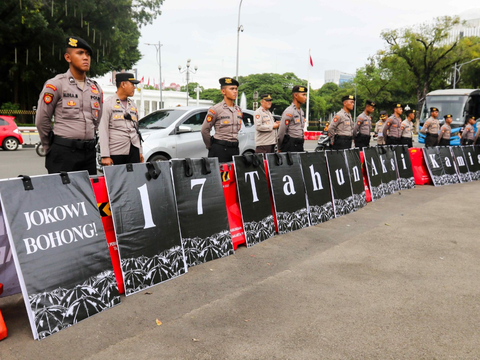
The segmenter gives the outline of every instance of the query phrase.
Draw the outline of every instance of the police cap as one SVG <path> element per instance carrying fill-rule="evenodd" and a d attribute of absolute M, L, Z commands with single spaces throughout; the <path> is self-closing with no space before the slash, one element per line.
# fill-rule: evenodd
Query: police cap
<path fill-rule="evenodd" d="M 365 106 L 369 105 L 375 108 L 376 107 L 376 103 L 375 102 L 370 100 L 366 100 Z"/>
<path fill-rule="evenodd" d="M 295 85 L 292 89 L 292 94 L 295 93 L 305 93 L 307 92 L 307 88 L 305 86 L 301 85 Z"/>
<path fill-rule="evenodd" d="M 394 106 L 394 109 L 399 108 L 403 108 L 403 107 L 400 103 L 396 103 Z"/>
<path fill-rule="evenodd" d="M 91 57 L 93 53 L 92 49 L 86 41 L 79 37 L 73 36 L 66 38 L 66 48 L 79 48 L 87 50 L 90 53 Z"/>
<path fill-rule="evenodd" d="M 438 112 L 439 111 L 438 108 L 434 107 L 431 107 L 430 110 L 430 112 L 434 112 L 437 111 Z"/>
<path fill-rule="evenodd" d="M 229 77 L 223 77 L 219 79 L 219 84 L 220 82 L 221 87 L 228 86 L 239 86 L 239 82 L 233 78 Z"/>
<path fill-rule="evenodd" d="M 409 115 L 413 113 L 414 115 L 416 112 L 416 110 L 414 109 L 410 109 L 412 110 L 407 110 L 405 114 L 408 116 Z"/>
<path fill-rule="evenodd" d="M 448 115 L 444 115 L 444 117 L 445 119 L 450 118 L 452 118 L 452 115 L 450 114 L 446 114 Z"/>
<path fill-rule="evenodd" d="M 345 95 L 347 96 L 343 96 L 341 100 L 343 101 L 341 102 L 348 100 L 355 100 L 355 97 L 352 95 Z"/>
<path fill-rule="evenodd" d="M 272 98 L 270 94 L 264 94 L 260 96 L 261 100 L 270 101 L 272 101 Z"/>
<path fill-rule="evenodd" d="M 130 73 L 117 73 L 115 79 L 117 83 L 125 81 L 128 81 L 134 84 L 136 84 L 140 83 L 140 81 L 135 79 L 134 74 Z"/>

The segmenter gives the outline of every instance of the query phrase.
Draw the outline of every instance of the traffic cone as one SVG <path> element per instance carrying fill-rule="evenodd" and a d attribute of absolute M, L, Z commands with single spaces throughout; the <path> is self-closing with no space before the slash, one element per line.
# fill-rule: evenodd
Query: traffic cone
<path fill-rule="evenodd" d="M 2 314 L 0 309 L 0 340 L 1 340 L 7 337 L 7 330 Z M 3 292 L 3 284 L 0 283 L 0 296 Z"/>

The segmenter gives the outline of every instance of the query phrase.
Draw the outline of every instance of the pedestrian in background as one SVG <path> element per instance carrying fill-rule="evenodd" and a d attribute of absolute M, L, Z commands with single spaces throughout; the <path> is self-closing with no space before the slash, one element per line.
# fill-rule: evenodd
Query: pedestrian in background
<path fill-rule="evenodd" d="M 374 131 L 377 136 L 377 145 L 385 145 L 385 139 L 383 133 L 383 129 L 388 115 L 386 111 L 382 110 L 380 113 L 379 119 L 376 124 Z"/>
<path fill-rule="evenodd" d="M 256 129 L 255 135 L 256 153 L 274 153 L 277 140 L 277 130 L 279 127 L 280 121 L 275 121 L 272 114 L 269 109 L 272 107 L 272 98 L 270 93 L 261 95 L 260 107 L 255 111 L 254 115 L 255 131 Z"/>

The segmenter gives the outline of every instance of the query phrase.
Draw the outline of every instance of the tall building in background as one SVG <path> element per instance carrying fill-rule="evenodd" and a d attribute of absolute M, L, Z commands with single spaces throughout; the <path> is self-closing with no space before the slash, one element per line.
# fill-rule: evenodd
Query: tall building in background
<path fill-rule="evenodd" d="M 466 37 L 474 37 L 472 36 L 480 37 L 480 9 L 473 9 L 459 14 L 460 19 L 465 22 L 465 23 L 454 26 L 450 33 L 448 38 L 444 43 L 452 43 L 459 38 Z"/>
<path fill-rule="evenodd" d="M 338 70 L 326 70 L 325 73 L 325 83 L 332 82 L 340 86 L 342 83 L 352 81 L 354 78 L 354 74 L 353 74 L 342 72 Z"/>

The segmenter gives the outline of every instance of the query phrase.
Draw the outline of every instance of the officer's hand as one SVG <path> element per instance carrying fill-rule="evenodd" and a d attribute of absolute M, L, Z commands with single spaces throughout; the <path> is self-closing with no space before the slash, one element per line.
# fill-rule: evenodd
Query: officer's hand
<path fill-rule="evenodd" d="M 140 163 L 143 163 L 144 161 L 144 159 L 143 154 L 140 154 Z"/>
<path fill-rule="evenodd" d="M 101 165 L 105 166 L 109 166 L 113 165 L 113 160 L 109 157 L 105 157 L 107 158 L 102 158 L 101 161 Z"/>
<path fill-rule="evenodd" d="M 278 129 L 280 124 L 279 120 L 278 122 L 277 120 L 273 125 L 273 129 Z"/>

